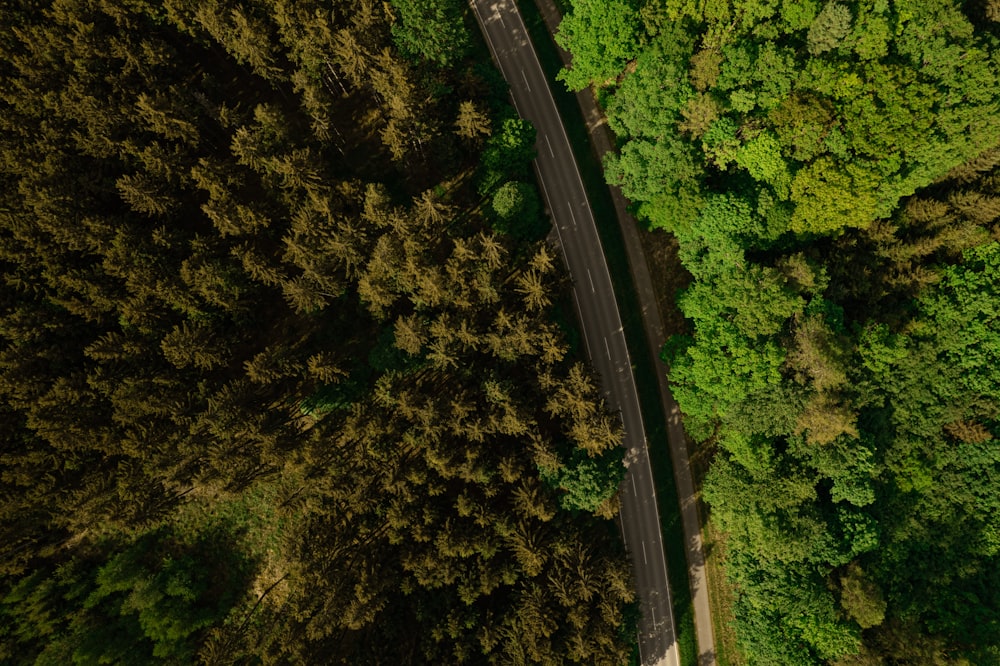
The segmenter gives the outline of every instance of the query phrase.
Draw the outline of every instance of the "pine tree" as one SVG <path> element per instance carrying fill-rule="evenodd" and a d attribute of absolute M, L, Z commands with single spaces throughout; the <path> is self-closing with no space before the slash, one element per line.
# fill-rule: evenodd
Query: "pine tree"
<path fill-rule="evenodd" d="M 461 137 L 470 141 L 475 142 L 491 135 L 492 131 L 490 118 L 476 106 L 474 102 L 466 100 L 459 105 L 458 117 L 455 122 L 456 134 Z"/>
<path fill-rule="evenodd" d="M 171 331 L 161 342 L 161 348 L 165 357 L 177 368 L 185 368 L 191 366 L 203 369 L 211 369 L 228 363 L 225 347 L 209 328 L 202 326 L 192 326 L 187 322 L 183 322 Z"/>

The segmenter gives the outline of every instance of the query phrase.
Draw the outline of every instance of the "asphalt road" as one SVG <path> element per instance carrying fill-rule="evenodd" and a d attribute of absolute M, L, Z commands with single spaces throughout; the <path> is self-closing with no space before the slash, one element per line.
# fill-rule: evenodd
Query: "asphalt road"
<path fill-rule="evenodd" d="M 679 666 L 676 636 L 653 477 L 648 455 L 639 400 L 614 291 L 589 202 L 562 122 L 526 29 L 513 0 L 470 0 L 483 33 L 508 84 L 518 113 L 537 128 L 537 155 L 535 166 L 566 264 L 574 282 L 574 295 L 587 350 L 611 408 L 620 410 L 625 431 L 627 471 L 621 489 L 621 527 L 630 556 L 642 614 L 639 629 L 639 649 L 644 666 Z"/>
<path fill-rule="evenodd" d="M 663 410 L 667 417 L 667 438 L 681 510 L 682 525 L 685 538 L 689 585 L 691 592 L 697 642 L 699 666 L 715 666 L 717 662 L 710 605 L 708 575 L 702 538 L 698 499 L 690 466 L 686 435 L 682 426 L 680 409 L 670 390 L 667 379 L 667 368 L 658 355 L 667 338 L 657 300 L 657 292 L 652 281 L 644 252 L 638 223 L 628 211 L 628 204 L 619 187 L 609 186 L 624 244 L 630 270 L 651 357 L 654 363 Z M 615 149 L 615 140 L 591 90 L 586 89 L 577 93 L 576 97 L 587 126 L 592 149 L 600 158 Z M 535 0 L 550 33 L 557 32 L 561 17 L 553 0 Z M 571 54 L 558 47 L 561 58 L 566 66 L 572 62 Z"/>

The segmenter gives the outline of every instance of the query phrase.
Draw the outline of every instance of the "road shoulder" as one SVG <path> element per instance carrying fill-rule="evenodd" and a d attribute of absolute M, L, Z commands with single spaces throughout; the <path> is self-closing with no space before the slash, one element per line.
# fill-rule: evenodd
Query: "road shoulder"
<path fill-rule="evenodd" d="M 682 516 L 682 524 L 685 537 L 689 584 L 693 601 L 700 666 L 716 666 L 713 628 L 710 611 L 709 592 L 697 497 L 690 466 L 687 441 L 681 422 L 680 410 L 669 389 L 666 368 L 659 355 L 666 338 L 654 288 L 644 253 L 637 223 L 627 208 L 627 202 L 618 187 L 609 187 L 624 241 L 628 263 L 636 291 L 649 350 L 654 362 L 660 396 L 667 421 L 668 440 Z M 599 157 L 614 149 L 614 138 L 590 88 L 576 94 L 590 136 L 592 147 Z M 561 18 L 553 0 L 535 0 L 550 33 L 554 33 Z M 569 54 L 559 48 L 563 62 L 569 64 Z"/>

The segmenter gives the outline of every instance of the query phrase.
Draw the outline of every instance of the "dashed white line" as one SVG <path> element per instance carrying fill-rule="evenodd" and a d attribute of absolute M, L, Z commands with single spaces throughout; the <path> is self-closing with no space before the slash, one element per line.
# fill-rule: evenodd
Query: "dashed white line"
<path fill-rule="evenodd" d="M 576 228 L 577 224 L 577 223 L 574 212 L 573 211 L 573 206 L 568 201 L 567 203 L 572 220 L 574 229 Z"/>
<path fill-rule="evenodd" d="M 549 153 L 550 151 L 550 156 L 554 158 L 554 152 L 550 141 L 548 135 L 544 135 L 545 140 L 548 147 Z"/>
<path fill-rule="evenodd" d="M 565 267 L 569 270 L 570 266 L 561 234 L 559 230 L 559 225 L 556 223 L 554 209 L 545 184 L 539 173 L 537 161 L 533 161 L 533 168 L 538 176 L 536 179 L 541 186 L 544 198 L 547 204 L 550 216 L 553 222 L 553 228 L 556 233 L 559 246 L 563 256 Z M 579 304 L 577 301 L 577 311 L 581 312 L 579 308 Z M 574 297 L 576 297 L 575 286 L 574 288 Z"/>
<path fill-rule="evenodd" d="M 608 341 L 606 337 L 604 337 L 604 343 L 608 360 L 611 360 L 611 355 L 609 346 Z"/>
<path fill-rule="evenodd" d="M 641 542 L 642 549 L 644 562 L 645 564 L 649 564 L 648 563 L 646 555 L 646 551 L 644 542 Z M 654 619 L 654 625 L 655 623 L 655 617 Z M 651 608 L 653 607 L 651 603 Z"/>
<path fill-rule="evenodd" d="M 503 72 L 503 65 L 500 61 L 499 55 L 495 46 L 487 31 L 484 29 L 484 34 L 488 42 L 495 61 L 496 61 L 502 72 Z M 520 31 L 515 28 L 512 33 L 516 38 L 526 33 L 526 28 L 520 14 L 516 12 L 512 14 L 512 18 L 522 26 Z M 542 91 L 549 93 L 546 96 L 548 104 L 551 108 L 555 109 L 555 104 L 550 91 Z M 476 13 L 480 20 L 480 23 L 485 26 L 485 22 L 482 21 L 482 17 L 479 11 L 478 3 L 472 2 L 473 6 Z M 583 189 L 582 179 L 578 170 L 577 169 L 573 169 L 582 191 Z M 640 660 L 645 663 L 642 647 L 642 643 L 640 640 L 639 645 Z M 563 133 L 565 141 L 568 143 L 565 127 L 560 123 L 559 129 Z M 675 634 L 675 630 L 672 616 L 668 615 L 670 622 L 671 632 Z M 670 603 L 671 595 L 669 585 L 666 587 L 667 599 L 668 604 Z M 524 79 L 530 93 L 530 86 L 527 81 L 526 74 L 522 68 L 522 76 Z M 632 375 L 630 361 L 625 369 L 627 374 Z M 588 268 L 588 277 L 591 281 L 592 291 L 595 291 L 592 277 Z M 648 469 L 651 466 L 647 455 L 644 460 Z M 555 229 L 557 236 L 561 236 L 558 225 L 555 225 Z M 617 300 L 612 292 L 612 294 L 617 311 Z M 662 562 L 664 570 L 666 569 L 665 557 Z M 644 562 L 646 559 L 645 548 L 643 543 Z M 639 415 L 641 430 L 642 418 L 641 411 Z M 570 159 L 571 163 L 575 166 L 575 161 L 571 156 Z M 581 327 L 584 333 L 585 338 L 586 340 L 586 332 L 585 328 Z M 503 25 L 503 21 L 498 12 L 497 15 Z M 633 382 L 633 391 L 637 394 L 636 388 Z M 538 164 L 533 164 L 536 171 L 538 170 Z M 507 4 L 501 1 L 499 6 L 504 6 Z M 662 558 L 662 543 L 660 543 L 660 548 L 661 556 Z M 590 352 L 589 344 L 589 340 L 587 340 L 588 352 Z M 586 194 L 584 190 L 584 201 L 586 204 Z M 579 313 L 579 302 L 577 298 L 577 307 Z M 655 501 L 655 487 L 653 493 L 654 503 Z M 671 647 L 672 651 L 676 652 L 676 647 Z M 517 107 L 516 99 L 514 100 L 515 109 Z M 565 248 L 563 246 L 564 259 L 565 261 Z M 635 483 L 633 477 L 633 485 L 635 490 Z M 574 291 L 574 297 L 576 296 L 575 289 Z M 591 211 L 587 210 L 585 212 L 589 213 Z M 562 247 L 561 239 L 560 237 L 560 244 Z M 627 358 L 628 358 L 628 353 L 626 349 Z M 592 352 L 589 356 L 593 357 Z M 575 223 L 575 214 L 574 217 L 574 225 Z M 535 66 L 537 67 L 537 62 Z"/>
<path fill-rule="evenodd" d="M 494 8 L 494 13 L 496 17 L 500 22 L 503 28 L 506 29 L 506 26 L 504 21 L 499 11 L 495 6 Z"/>
<path fill-rule="evenodd" d="M 596 291 L 593 279 L 589 267 L 586 270 L 592 291 L 592 293 L 596 293 Z"/>
<path fill-rule="evenodd" d="M 483 32 L 496 63 L 505 79 L 507 79 L 501 60 L 491 39 L 487 30 L 484 30 Z M 472 3 L 475 12 L 481 23 L 485 26 L 485 23 L 479 10 L 478 4 Z"/>
<path fill-rule="evenodd" d="M 638 496 L 638 495 L 635 482 L 635 478 L 634 474 L 630 475 L 630 476 L 633 487 L 633 491 L 636 496 Z"/>
<path fill-rule="evenodd" d="M 522 79 L 523 79 L 528 92 L 530 93 L 531 91 L 530 85 L 528 82 L 524 69 L 523 68 L 521 69 Z"/>

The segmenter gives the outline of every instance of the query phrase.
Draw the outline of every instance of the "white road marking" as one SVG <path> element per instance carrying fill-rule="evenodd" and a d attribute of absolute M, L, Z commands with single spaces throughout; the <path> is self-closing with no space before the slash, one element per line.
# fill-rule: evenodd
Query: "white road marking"
<path fill-rule="evenodd" d="M 596 291 L 594 283 L 589 267 L 586 269 L 592 292 L 592 293 L 596 293 Z"/>
<path fill-rule="evenodd" d="M 586 330 L 585 326 L 580 326 L 580 329 L 583 334 L 589 358 L 593 360 L 593 355 Z M 576 303 L 577 310 L 582 320 L 582 312 L 580 308 L 578 295 L 574 286 L 573 291 L 574 301 L 575 299 Z"/>
<path fill-rule="evenodd" d="M 576 228 L 577 224 L 577 223 L 574 212 L 573 211 L 573 206 L 568 201 L 567 203 L 571 217 L 573 221 L 573 225 L 574 229 Z"/>
<path fill-rule="evenodd" d="M 550 151 L 550 156 L 554 158 L 554 152 L 550 141 L 548 135 L 545 135 L 544 137 L 548 147 L 549 153 Z"/>
<path fill-rule="evenodd" d="M 646 551 L 644 542 L 641 542 L 642 549 L 644 561 L 645 564 L 649 564 L 648 563 L 646 556 Z M 654 622 L 655 624 L 655 620 L 654 618 Z M 651 607 L 652 609 L 652 604 Z"/>
<path fill-rule="evenodd" d="M 530 93 L 531 91 L 530 85 L 528 82 L 524 69 L 522 67 L 521 71 L 522 77 L 523 79 L 528 92 Z"/>
<path fill-rule="evenodd" d="M 630 476 L 633 487 L 633 491 L 635 496 L 639 496 L 638 495 L 635 482 L 635 478 L 634 474 Z"/>
<path fill-rule="evenodd" d="M 609 346 L 607 338 L 605 336 L 604 341 L 605 347 L 608 360 L 611 360 L 611 355 Z"/>
<path fill-rule="evenodd" d="M 553 229 L 555 230 L 566 268 L 569 272 L 570 265 L 559 229 L 559 225 L 555 221 L 554 210 L 552 206 L 552 202 L 547 191 L 544 181 L 541 177 L 538 168 L 537 161 L 533 161 L 533 169 L 535 170 L 537 177 L 536 179 L 541 186 L 543 192 L 543 196 L 546 202 L 550 216 L 553 221 Z M 577 309 L 580 313 L 579 303 L 577 303 Z M 574 297 L 576 296 L 575 287 L 574 289 Z"/>
<path fill-rule="evenodd" d="M 516 37 L 520 35 L 526 35 L 527 31 L 522 17 L 519 12 L 514 11 L 511 16 L 519 23 L 522 29 L 512 28 L 512 35 Z M 494 58 L 500 68 L 502 74 L 504 71 L 503 65 L 500 61 L 500 57 L 494 44 L 488 33 L 485 29 L 484 34 Z M 552 110 L 554 114 L 558 114 L 551 92 L 547 87 L 543 94 L 547 99 L 548 105 Z M 586 192 L 583 187 L 582 178 L 578 169 L 574 168 L 573 170 L 582 191 L 585 205 L 588 204 Z M 479 10 L 478 2 L 471 3 L 481 24 L 485 25 Z M 676 630 L 672 615 L 668 614 L 671 635 L 676 635 Z M 662 541 L 660 544 L 661 562 L 664 570 L 664 575 L 666 575 L 666 562 L 663 552 Z M 565 144 L 568 145 L 568 139 L 564 125 L 559 122 L 559 128 L 564 138 Z M 632 369 L 628 351 L 626 347 L 626 352 L 628 361 L 626 370 L 628 375 L 632 376 Z M 669 585 L 666 586 L 667 604 L 672 603 L 671 598 L 672 597 Z M 642 647 L 642 642 L 640 639 L 639 644 L 640 659 L 642 663 L 645 663 Z M 639 419 L 640 431 L 644 431 L 643 421 L 643 417 L 640 410 L 638 415 Z M 672 661 L 676 662 L 676 644 L 671 646 L 670 650 L 674 657 Z M 590 216 L 591 222 L 593 225 L 593 216 L 588 205 L 583 211 Z M 618 310 L 617 300 L 615 295 L 612 291 L 613 302 L 615 303 L 616 315 Z M 651 468 L 648 456 L 644 456 L 647 468 Z M 541 73 L 540 67 L 537 63 L 537 55 L 534 66 L 537 71 Z M 653 491 L 654 505 L 654 511 L 658 514 L 655 508 L 656 495 L 654 487 Z M 637 390 L 633 379 L 633 392 L 635 392 L 637 401 L 638 402 Z M 557 236 L 561 236 L 558 225 L 554 225 Z M 576 160 L 570 155 L 571 164 L 576 167 Z M 499 6 L 506 6 L 506 2 L 500 1 Z M 586 340 L 586 329 L 580 326 L 584 333 Z M 536 172 L 538 171 L 538 163 L 534 164 Z M 565 248 L 563 247 L 564 260 L 566 259 L 565 254 Z M 579 312 L 579 302 L 577 298 L 577 307 Z M 522 68 L 522 76 L 526 77 Z M 645 560 L 645 551 L 643 543 L 644 558 Z M 593 282 L 588 270 L 588 276 Z M 589 340 L 587 343 L 589 353 Z M 515 108 L 518 107 L 515 100 Z M 544 191 L 544 182 L 542 182 L 543 189 Z M 507 78 L 505 74 L 503 78 Z"/>
<path fill-rule="evenodd" d="M 501 60 L 497 52 L 492 40 L 489 35 L 488 31 L 484 29 L 483 33 L 488 43 L 491 52 L 492 52 L 494 60 L 498 66 L 505 80 L 507 79 Z M 473 8 L 481 24 L 485 27 L 486 23 L 481 14 L 477 3 L 473 2 Z"/>
<path fill-rule="evenodd" d="M 504 21 L 497 7 L 495 5 L 494 7 L 494 12 L 496 17 L 500 22 L 503 28 L 506 29 L 506 26 Z"/>

